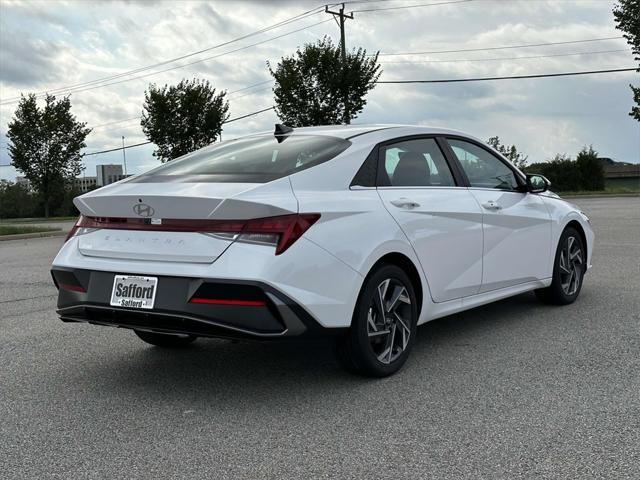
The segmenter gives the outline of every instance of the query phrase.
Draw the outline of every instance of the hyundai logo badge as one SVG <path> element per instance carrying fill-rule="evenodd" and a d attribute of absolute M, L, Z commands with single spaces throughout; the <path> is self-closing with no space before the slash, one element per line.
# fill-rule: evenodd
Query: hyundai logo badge
<path fill-rule="evenodd" d="M 154 213 L 155 211 L 151 206 L 144 203 L 138 203 L 133 206 L 133 211 L 138 215 L 142 217 L 151 217 Z"/>

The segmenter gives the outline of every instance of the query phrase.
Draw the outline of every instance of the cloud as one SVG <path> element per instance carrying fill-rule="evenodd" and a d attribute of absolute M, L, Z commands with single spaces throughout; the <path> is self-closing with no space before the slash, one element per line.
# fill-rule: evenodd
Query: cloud
<path fill-rule="evenodd" d="M 55 82 L 62 78 L 57 74 L 56 63 L 56 55 L 58 48 L 55 44 L 35 38 L 31 38 L 23 32 L 20 34 L 3 36 L 0 52 L 0 81 L 4 85 L 10 85 L 20 88 L 39 84 L 45 79 Z"/>

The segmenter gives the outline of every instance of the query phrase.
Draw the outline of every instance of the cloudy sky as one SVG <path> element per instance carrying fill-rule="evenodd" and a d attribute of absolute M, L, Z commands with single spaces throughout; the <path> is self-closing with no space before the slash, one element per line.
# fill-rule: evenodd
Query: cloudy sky
<path fill-rule="evenodd" d="M 183 78 L 203 78 L 229 93 L 231 118 L 272 106 L 271 84 L 265 62 L 273 63 L 299 46 L 328 35 L 338 41 L 340 31 L 330 16 L 322 12 L 318 2 L 298 1 L 0 1 L 0 165 L 9 163 L 5 133 L 20 93 L 53 91 L 71 95 L 73 114 L 95 129 L 87 139 L 87 153 L 120 146 L 124 135 L 126 145 L 146 141 L 138 123 L 145 91 L 149 83 L 172 84 Z M 347 48 L 361 46 L 369 52 L 416 54 L 379 56 L 384 72 L 380 80 L 461 78 L 522 75 L 635 67 L 629 47 L 614 27 L 611 11 L 614 0 L 382 0 L 348 2 L 347 11 L 354 11 L 355 19 L 347 21 Z M 633 72 L 597 75 L 469 83 L 378 85 L 356 123 L 399 123 L 432 125 L 462 130 L 484 139 L 496 135 L 528 154 L 530 161 L 546 161 L 558 153 L 576 154 L 584 144 L 592 144 L 601 155 L 624 161 L 640 162 L 640 124 L 627 115 L 632 101 L 628 83 L 640 83 L 640 74 Z M 277 119 L 271 111 L 227 125 L 222 137 L 226 138 L 272 128 Z M 157 164 L 151 145 L 126 150 L 129 172 L 134 174 Z M 95 175 L 95 163 L 121 163 L 121 152 L 85 157 L 86 175 Z M 0 166 L 0 178 L 15 178 L 15 170 Z M 311 10 L 309 14 L 274 28 L 266 28 Z M 553 43 L 576 42 L 503 49 L 498 47 Z"/>

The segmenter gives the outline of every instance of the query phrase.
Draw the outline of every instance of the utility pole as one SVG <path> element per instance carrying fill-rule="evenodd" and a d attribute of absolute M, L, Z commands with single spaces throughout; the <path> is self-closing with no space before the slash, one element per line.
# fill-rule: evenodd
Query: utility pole
<path fill-rule="evenodd" d="M 126 153 L 125 152 L 125 143 L 124 145 L 125 138 L 126 137 L 122 136 L 122 148 L 124 167 L 124 171 L 125 177 L 127 174 Z"/>
<path fill-rule="evenodd" d="M 344 14 L 345 6 L 343 2 L 339 11 L 338 12 L 330 11 L 328 5 L 325 8 L 325 12 L 333 15 L 335 20 L 337 16 L 339 19 L 339 25 L 341 33 L 341 39 L 340 43 L 341 47 L 342 67 L 342 82 L 344 109 L 344 124 L 350 124 L 350 119 L 348 101 L 348 88 L 346 84 L 346 55 L 345 32 L 345 19 L 353 19 L 353 13 L 348 14 Z"/>

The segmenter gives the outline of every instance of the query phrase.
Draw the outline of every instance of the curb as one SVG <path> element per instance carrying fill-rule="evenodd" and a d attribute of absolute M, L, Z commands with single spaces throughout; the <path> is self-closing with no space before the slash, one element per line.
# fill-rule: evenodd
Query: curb
<path fill-rule="evenodd" d="M 19 240 L 37 238 L 51 237 L 64 236 L 69 232 L 60 230 L 59 231 L 55 231 L 39 232 L 22 234 L 4 235 L 0 236 L 0 242 L 2 241 Z"/>
<path fill-rule="evenodd" d="M 565 195 L 567 196 L 559 195 L 563 199 L 575 199 L 588 198 L 586 199 L 595 198 L 628 198 L 633 197 L 640 198 L 640 193 L 620 193 L 618 194 L 596 194 L 574 195 Z"/>

